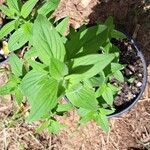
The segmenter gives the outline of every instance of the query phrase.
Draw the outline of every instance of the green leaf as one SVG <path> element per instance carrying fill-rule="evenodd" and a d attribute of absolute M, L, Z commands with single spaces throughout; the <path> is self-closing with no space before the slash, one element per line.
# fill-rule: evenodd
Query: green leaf
<path fill-rule="evenodd" d="M 21 87 L 17 87 L 15 91 L 15 98 L 18 105 L 21 105 L 23 98 L 23 94 L 20 88 Z"/>
<path fill-rule="evenodd" d="M 33 47 L 32 47 L 25 53 L 24 58 L 24 59 L 28 60 L 34 57 L 37 57 L 37 50 Z"/>
<path fill-rule="evenodd" d="M 7 0 L 7 4 L 10 10 L 18 15 L 20 14 L 19 5 L 18 4 L 18 0 Z"/>
<path fill-rule="evenodd" d="M 28 42 L 28 38 L 24 35 L 24 30 L 21 28 L 19 29 L 12 34 L 8 42 L 9 49 L 10 51 L 14 51 L 20 48 L 25 44 Z"/>
<path fill-rule="evenodd" d="M 116 73 L 114 72 L 124 69 L 124 65 L 117 63 L 111 63 L 111 69 L 112 73 Z"/>
<path fill-rule="evenodd" d="M 15 29 L 15 20 L 13 21 L 11 21 L 5 25 L 0 29 L 0 39 L 1 39 Z"/>
<path fill-rule="evenodd" d="M 118 71 L 114 73 L 113 76 L 118 80 L 122 82 L 124 82 L 124 77 L 121 71 Z"/>
<path fill-rule="evenodd" d="M 91 110 L 88 110 L 83 108 L 79 108 L 78 111 L 78 113 L 80 117 L 84 117 L 84 116 L 88 115 L 89 112 L 90 114 Z"/>
<path fill-rule="evenodd" d="M 17 83 L 10 81 L 8 81 L 5 85 L 1 86 L 0 87 L 0 95 L 4 96 L 3 95 L 11 94 L 15 89 L 17 85 Z"/>
<path fill-rule="evenodd" d="M 89 79 L 93 87 L 99 87 L 103 84 L 104 84 L 106 79 L 104 73 L 101 73 L 99 77 L 93 77 Z"/>
<path fill-rule="evenodd" d="M 127 80 L 131 85 L 134 81 L 135 79 L 135 77 L 131 77 L 131 78 Z"/>
<path fill-rule="evenodd" d="M 59 104 L 56 110 L 58 112 L 65 112 L 71 110 L 73 107 L 71 103 L 66 103 L 68 104 Z"/>
<path fill-rule="evenodd" d="M 92 55 L 87 55 L 77 58 L 73 59 L 73 66 L 72 67 L 74 68 L 78 66 L 82 66 L 91 65 L 92 63 L 92 65 L 97 63 L 101 61 L 103 61 L 103 57 L 105 59 L 104 57 L 106 56 L 102 54 L 90 54 Z"/>
<path fill-rule="evenodd" d="M 110 104 L 108 105 L 112 106 L 114 98 L 113 97 L 113 93 L 111 89 L 112 88 L 107 87 L 103 93 L 102 94 L 103 99 L 108 103 L 106 104 Z"/>
<path fill-rule="evenodd" d="M 26 36 L 30 42 L 32 35 L 32 30 L 33 24 L 29 22 L 27 22 L 23 24 L 22 27 L 24 34 L 24 36 Z"/>
<path fill-rule="evenodd" d="M 11 67 L 12 73 L 19 77 L 20 76 L 22 76 L 22 72 L 23 62 L 20 60 L 22 59 L 20 59 L 13 53 L 11 53 L 9 57 L 9 63 Z"/>
<path fill-rule="evenodd" d="M 41 14 L 46 16 L 48 14 L 53 11 L 57 8 L 60 1 L 61 0 L 47 0 L 45 4 L 38 10 L 38 14 Z"/>
<path fill-rule="evenodd" d="M 112 43 L 108 40 L 103 47 L 100 48 L 102 49 L 104 53 L 109 54 L 111 49 L 112 49 Z"/>
<path fill-rule="evenodd" d="M 40 133 L 45 129 L 47 129 L 49 125 L 49 121 L 47 121 L 43 122 L 36 130 L 36 133 Z"/>
<path fill-rule="evenodd" d="M 109 115 L 115 112 L 115 109 L 113 108 L 109 109 L 101 108 L 99 109 L 101 114 L 105 115 Z"/>
<path fill-rule="evenodd" d="M 29 116 L 27 119 L 29 122 L 41 119 L 41 118 L 56 106 L 58 99 L 57 100 L 58 82 L 54 79 L 52 78 L 47 75 L 47 72 L 43 71 L 36 71 L 32 70 L 23 78 L 21 86 L 23 91 L 24 95 L 28 97 L 28 100 L 31 106 L 31 111 Z"/>
<path fill-rule="evenodd" d="M 42 79 L 43 81 L 45 77 L 46 79 L 48 72 L 44 71 L 37 71 L 33 70 L 29 72 L 28 72 L 24 78 L 23 79 L 21 84 L 21 88 L 24 94 L 29 97 L 33 97 L 31 96 L 35 97 L 36 94 L 40 92 L 38 91 L 42 89 L 41 88 L 40 83 Z M 34 89 L 33 87 L 34 85 Z"/>
<path fill-rule="evenodd" d="M 67 90 L 65 88 L 66 84 L 65 86 L 66 82 L 65 80 L 58 81 L 59 83 L 59 84 L 57 96 L 58 98 L 62 98 L 65 94 L 65 90 Z"/>
<path fill-rule="evenodd" d="M 18 30 L 21 23 L 22 22 L 18 19 L 20 18 L 16 19 L 15 20 L 15 30 Z"/>
<path fill-rule="evenodd" d="M 86 116 L 87 114 L 91 112 L 92 111 L 87 109 L 81 108 L 79 108 L 78 111 L 79 116 L 82 117 Z"/>
<path fill-rule="evenodd" d="M 10 17 L 10 18 L 14 16 L 14 14 L 8 7 L 4 5 L 0 5 L 0 9 L 6 16 Z"/>
<path fill-rule="evenodd" d="M 36 4 L 39 0 L 29 0 L 22 6 L 21 11 L 21 16 L 25 18 L 27 18 L 32 11 Z"/>
<path fill-rule="evenodd" d="M 9 80 L 17 84 L 20 84 L 20 78 L 12 74 L 9 75 Z"/>
<path fill-rule="evenodd" d="M 35 70 L 40 71 L 47 67 L 46 65 L 41 63 L 34 60 L 28 60 L 29 65 Z"/>
<path fill-rule="evenodd" d="M 50 63 L 50 58 L 53 57 L 61 61 L 65 60 L 64 59 L 65 53 L 65 49 L 62 40 L 60 36 L 52 25 L 47 19 L 47 18 L 39 14 L 34 24 L 33 29 L 33 45 L 38 51 L 39 57 L 45 64 L 49 65 Z"/>
<path fill-rule="evenodd" d="M 106 132 L 110 131 L 108 130 L 110 129 L 108 120 L 106 116 L 102 114 L 98 114 L 95 116 L 95 120 L 100 127 Z"/>
<path fill-rule="evenodd" d="M 76 55 L 79 56 L 84 56 L 86 54 L 90 54 L 97 53 L 100 48 L 104 42 L 105 42 L 107 38 L 107 33 L 106 35 L 107 29 L 108 28 L 104 25 L 98 25 L 82 30 L 84 29 L 81 29 L 78 31 L 72 34 L 71 32 L 69 36 L 70 40 L 68 40 L 66 44 L 66 48 L 68 56 L 67 55 L 68 59 L 76 57 Z"/>
<path fill-rule="evenodd" d="M 114 104 L 113 103 L 113 94 L 112 90 L 108 85 L 104 84 L 102 86 L 98 88 L 95 94 L 96 97 L 98 97 L 102 96 L 105 101 L 110 105 Z"/>
<path fill-rule="evenodd" d="M 84 85 L 90 88 L 94 88 L 93 87 L 89 79 L 83 79 L 82 82 Z"/>
<path fill-rule="evenodd" d="M 73 59 L 73 65 L 72 67 L 74 68 L 78 66 L 82 66 L 91 65 L 99 63 L 100 67 L 100 68 L 105 68 L 102 66 L 104 66 L 108 65 L 115 56 L 112 54 L 90 54 L 92 55 L 88 55 Z M 101 70 L 103 69 L 99 69 Z"/>
<path fill-rule="evenodd" d="M 100 76 L 96 76 L 95 78 L 95 76 L 90 78 L 91 79 L 86 78 L 88 79 L 83 79 L 84 85 L 85 83 L 89 85 L 89 87 L 93 87 L 91 88 L 95 87 L 93 88 L 98 87 L 99 87 L 104 84 L 106 79 L 104 73 L 100 73 Z"/>
<path fill-rule="evenodd" d="M 113 30 L 115 27 L 114 23 L 113 22 L 113 17 L 110 16 L 106 19 L 105 24 L 109 29 L 109 30 Z"/>
<path fill-rule="evenodd" d="M 68 74 L 68 69 L 66 65 L 64 65 L 66 64 L 62 62 L 57 59 L 56 59 L 52 57 L 51 59 L 49 68 L 50 74 L 52 77 L 58 80 L 60 80 L 63 76 Z"/>
<path fill-rule="evenodd" d="M 81 117 L 79 123 L 82 124 L 88 123 L 90 121 L 94 119 L 94 112 L 90 111 L 92 112 L 90 112 L 85 115 Z"/>
<path fill-rule="evenodd" d="M 49 125 L 48 128 L 49 132 L 53 133 L 54 134 L 58 134 L 61 129 L 65 127 L 65 126 L 58 122 L 59 121 L 51 120 Z"/>
<path fill-rule="evenodd" d="M 108 85 L 104 84 L 102 85 L 97 89 L 95 94 L 96 98 L 97 98 L 101 96 L 104 91 L 105 93 L 106 88 L 107 90 L 107 86 Z"/>
<path fill-rule="evenodd" d="M 91 83 L 92 87 L 97 87 L 101 85 L 102 83 L 103 85 L 104 79 L 105 78 L 99 77 L 93 77 L 89 79 Z"/>
<path fill-rule="evenodd" d="M 28 122 L 35 121 L 40 119 L 46 114 L 50 112 L 56 105 L 58 101 L 57 96 L 58 85 L 57 81 L 52 78 L 47 77 L 46 79 L 40 80 L 40 83 L 35 85 L 31 86 L 33 92 L 33 88 L 38 88 L 38 91 L 35 91 L 36 93 L 30 97 L 27 95 L 29 102 L 31 106 L 31 111 L 29 117 L 27 119 Z"/>
<path fill-rule="evenodd" d="M 114 96 L 119 90 L 120 92 L 121 88 L 122 87 L 117 87 L 109 83 L 107 84 L 110 89 L 112 90 Z"/>
<path fill-rule="evenodd" d="M 63 37 L 65 33 L 66 32 L 67 28 L 69 25 L 69 17 L 67 17 L 61 21 L 56 27 L 56 29 Z"/>
<path fill-rule="evenodd" d="M 82 79 L 89 78 L 90 78 L 99 73 L 114 59 L 115 55 L 111 54 L 94 54 L 96 55 L 92 54 L 94 55 L 89 55 L 74 59 L 73 67 L 75 68 L 76 67 L 79 65 L 78 70 L 74 71 L 74 68 L 72 71 L 73 73 L 67 76 L 66 79 L 73 78 L 71 79 L 76 78 Z M 86 66 L 94 64 L 93 66 L 89 66 L 88 70 L 84 70 L 86 71 L 84 73 L 83 70 Z"/>
<path fill-rule="evenodd" d="M 87 87 L 81 86 L 79 88 L 75 88 L 71 90 L 73 91 L 67 91 L 66 95 L 70 102 L 74 105 L 78 107 L 80 107 L 91 110 L 97 110 L 97 107 L 98 103 L 95 96 L 94 90 Z"/>
<path fill-rule="evenodd" d="M 123 33 L 119 31 L 115 30 L 114 29 L 111 33 L 111 37 L 117 39 L 124 39 L 128 37 Z"/>
<path fill-rule="evenodd" d="M 112 49 L 111 47 L 110 53 L 112 53 L 116 54 L 117 59 L 119 57 L 120 49 L 116 46 L 113 44 L 112 45 Z M 119 61 L 118 60 L 118 62 L 119 62 Z"/>
<path fill-rule="evenodd" d="M 9 76 L 9 80 L 5 85 L 1 86 L 0 87 L 0 95 L 4 95 L 11 94 L 13 91 L 14 93 L 15 88 L 16 90 L 17 85 L 20 81 L 21 80 L 17 77 L 11 74 Z"/>

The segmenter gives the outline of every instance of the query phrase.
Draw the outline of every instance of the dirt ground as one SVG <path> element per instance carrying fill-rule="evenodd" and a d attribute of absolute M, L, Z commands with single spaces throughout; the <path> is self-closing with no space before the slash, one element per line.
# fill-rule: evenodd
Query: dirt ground
<path fill-rule="evenodd" d="M 109 15 L 113 16 L 117 27 L 136 39 L 136 40 L 144 54 L 147 61 L 148 75 L 148 83 L 144 94 L 140 101 L 136 105 L 132 110 L 125 114 L 117 118 L 110 119 L 111 128 L 110 132 L 106 134 L 98 127 L 92 122 L 87 125 L 77 127 L 77 120 L 78 118 L 76 112 L 71 112 L 67 115 L 63 121 L 68 125 L 68 128 L 64 129 L 57 135 L 52 135 L 47 132 L 46 131 L 40 134 L 35 131 L 39 123 L 26 124 L 24 120 L 23 114 L 15 113 L 17 109 L 11 96 L 0 97 L 0 150 L 150 150 L 150 1 L 148 0 L 80 0 L 62 0 L 60 5 L 56 13 L 55 12 L 56 19 L 62 18 L 66 16 L 70 16 L 70 23 L 72 27 L 78 28 L 81 24 L 85 23 L 89 23 L 93 24 L 97 21 L 101 21 L 105 20 Z M 6 76 L 4 73 L 0 73 L 0 85 L 6 81 Z M 0 66 L 1 69 L 5 66 Z"/>

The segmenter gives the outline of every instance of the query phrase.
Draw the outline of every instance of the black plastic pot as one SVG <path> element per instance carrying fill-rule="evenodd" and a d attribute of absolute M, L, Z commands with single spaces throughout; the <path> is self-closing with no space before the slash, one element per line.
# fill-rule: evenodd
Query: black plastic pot
<path fill-rule="evenodd" d="M 132 107 L 136 104 L 143 94 L 146 86 L 147 80 L 147 67 L 146 62 L 144 56 L 142 52 L 133 39 L 129 38 L 133 45 L 137 51 L 138 52 L 138 56 L 141 58 L 143 65 L 144 71 L 143 76 L 144 74 L 143 79 L 143 80 L 140 92 L 138 95 L 124 106 L 119 109 L 115 109 L 117 110 L 113 113 L 107 116 L 109 117 L 107 118 L 118 117 L 122 114 L 129 111 Z M 65 95 L 64 99 L 68 102 L 69 102 L 69 100 Z"/>

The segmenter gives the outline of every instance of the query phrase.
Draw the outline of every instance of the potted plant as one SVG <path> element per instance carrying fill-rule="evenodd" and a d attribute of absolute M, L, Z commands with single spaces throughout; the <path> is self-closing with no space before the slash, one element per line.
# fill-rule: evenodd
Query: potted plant
<path fill-rule="evenodd" d="M 82 26 L 79 30 L 71 29 L 67 36 L 64 34 L 67 28 L 68 18 L 66 18 L 59 23 L 56 27 L 44 16 L 39 14 L 33 24 L 31 35 L 29 39 L 29 49 L 25 54 L 23 58 L 19 59 L 17 55 L 12 52 L 9 57 L 9 63 L 11 67 L 11 74 L 8 82 L 0 88 L 0 95 L 10 94 L 14 94 L 18 103 L 21 104 L 24 95 L 26 96 L 31 107 L 29 116 L 27 117 L 27 121 L 30 122 L 38 120 L 42 120 L 42 129 L 46 128 L 53 133 L 57 133 L 60 128 L 64 126 L 56 120 L 56 115 L 62 115 L 66 112 L 72 109 L 76 109 L 80 117 L 79 123 L 85 123 L 92 120 L 96 121 L 98 125 L 100 125 L 103 130 L 107 131 L 109 130 L 109 126 L 107 117 L 115 112 L 120 111 L 120 108 L 127 109 L 127 105 L 131 104 L 130 108 L 141 95 L 145 86 L 146 73 L 142 54 L 135 48 L 133 46 L 129 39 L 122 33 L 114 29 L 113 21 L 111 17 L 106 20 L 104 24 L 98 24 L 92 27 Z M 65 96 L 67 100 L 66 104 L 61 103 L 61 99 Z M 126 101 L 126 94 L 128 98 Z M 133 94 L 131 90 L 135 92 Z"/>

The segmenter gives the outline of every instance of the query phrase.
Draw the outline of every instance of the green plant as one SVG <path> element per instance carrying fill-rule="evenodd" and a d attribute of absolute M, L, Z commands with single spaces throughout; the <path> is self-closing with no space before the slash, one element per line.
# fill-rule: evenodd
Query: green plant
<path fill-rule="evenodd" d="M 28 1 L 20 0 L 7 0 L 6 3 L 6 5 L 2 5 L 1 4 L 0 9 L 7 17 L 8 23 L 4 25 L 0 31 L 0 39 L 2 39 L 2 38 L 10 33 L 12 33 L 8 42 L 8 46 L 10 51 L 14 51 L 17 50 L 23 46 L 28 42 L 31 37 L 33 22 L 37 15 L 38 14 L 42 14 L 49 17 L 52 13 L 57 7 L 59 3 L 59 0 L 44 0 L 42 3 L 42 7 L 41 5 L 41 1 L 39 5 L 38 2 L 40 0 L 26 0 Z"/>
<path fill-rule="evenodd" d="M 19 59 L 14 53 L 10 54 L 9 62 L 11 67 L 12 73 L 10 76 L 8 83 L 0 88 L 0 94 L 2 95 L 12 93 L 10 94 L 15 94 L 18 104 L 22 103 L 23 95 L 27 97 L 31 107 L 30 114 L 26 120 L 30 122 L 42 119 L 43 123 L 39 130 L 47 128 L 51 133 L 57 133 L 60 128 L 65 127 L 57 121 L 55 116 L 62 115 L 71 109 L 77 109 L 80 119 L 79 123 L 85 123 L 91 120 L 95 121 L 106 131 L 110 130 L 107 118 L 107 115 L 114 112 L 113 104 L 113 100 L 116 94 L 121 88 L 116 87 L 109 82 L 112 76 L 121 81 L 125 80 L 120 70 L 124 69 L 124 65 L 119 64 L 119 49 L 111 43 L 111 38 L 122 39 L 126 37 L 124 34 L 114 29 L 113 21 L 111 17 L 106 20 L 104 24 L 100 24 L 90 27 L 83 26 L 77 30 L 71 29 L 70 33 L 65 37 L 64 33 L 66 30 L 68 22 L 68 18 L 65 19 L 55 27 L 53 25 L 47 18 L 42 15 L 38 15 L 33 25 L 32 39 L 30 37 L 30 43 L 31 47 L 25 54 L 23 59 Z M 69 103 L 62 104 L 61 100 L 65 95 L 68 99 Z"/>

